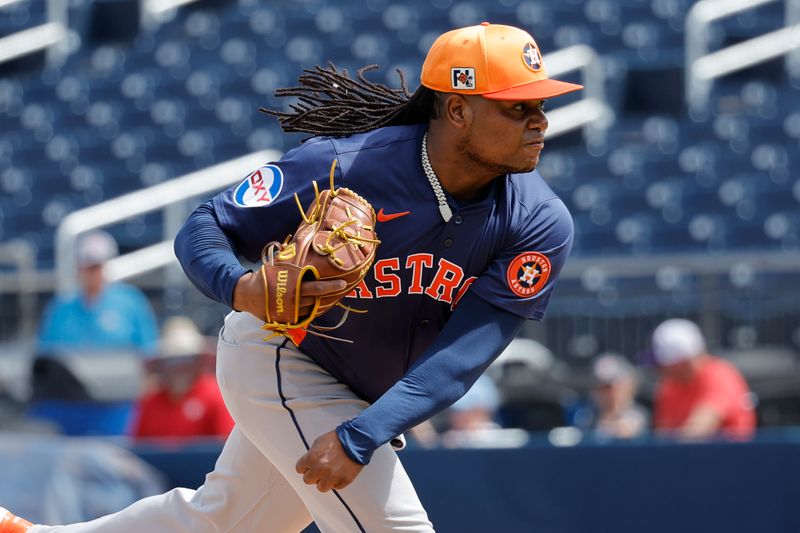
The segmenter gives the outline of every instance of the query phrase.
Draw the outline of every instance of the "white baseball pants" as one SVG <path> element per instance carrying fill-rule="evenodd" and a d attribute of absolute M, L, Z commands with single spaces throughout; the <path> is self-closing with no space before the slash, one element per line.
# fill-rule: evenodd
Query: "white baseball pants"
<path fill-rule="evenodd" d="M 352 484 L 342 490 L 320 493 L 314 485 L 306 485 L 293 467 L 316 438 L 359 414 L 367 404 L 289 343 L 282 348 L 283 340 L 265 344 L 260 322 L 248 313 L 234 313 L 228 315 L 220 332 L 217 359 L 217 376 L 225 401 L 236 424 L 212 472 L 198 490 L 180 488 L 138 501 L 122 511 L 85 523 L 61 526 L 34 526 L 29 533 L 129 533 L 150 532 L 211 533 L 226 532 L 299 533 L 313 520 L 323 533 L 384 532 L 433 532 L 432 527 L 414 489 L 395 452 L 389 445 L 382 446 Z"/>

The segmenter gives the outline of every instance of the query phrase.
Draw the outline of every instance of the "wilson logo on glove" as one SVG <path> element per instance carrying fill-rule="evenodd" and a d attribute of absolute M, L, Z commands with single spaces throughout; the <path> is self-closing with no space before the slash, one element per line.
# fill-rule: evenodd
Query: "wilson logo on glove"
<path fill-rule="evenodd" d="M 273 332 L 266 340 L 278 335 L 286 336 L 298 344 L 297 330 L 339 340 L 319 332 L 336 329 L 345 321 L 350 311 L 360 312 L 339 302 L 361 282 L 373 263 L 379 241 L 375 232 L 376 216 L 375 211 L 366 199 L 347 188 L 334 189 L 334 172 L 338 160 L 333 160 L 330 171 L 330 189 L 320 192 L 314 181 L 315 201 L 304 211 L 296 193 L 295 198 L 303 219 L 293 236 L 288 236 L 283 243 L 271 242 L 262 251 L 262 265 L 260 272 L 265 289 L 266 322 L 261 328 Z M 343 279 L 347 283 L 341 291 L 323 296 L 316 296 L 310 314 L 300 317 L 301 284 L 305 281 Z M 343 308 L 345 312 L 339 324 L 331 328 L 312 325 L 313 320 L 335 306 Z"/>

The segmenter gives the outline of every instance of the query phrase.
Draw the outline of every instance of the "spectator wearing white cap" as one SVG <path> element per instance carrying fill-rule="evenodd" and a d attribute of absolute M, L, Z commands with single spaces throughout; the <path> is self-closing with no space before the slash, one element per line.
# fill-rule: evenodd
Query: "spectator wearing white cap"
<path fill-rule="evenodd" d="M 147 362 L 148 368 L 156 379 L 153 387 L 145 392 L 137 402 L 136 411 L 130 432 L 133 437 L 140 438 L 165 437 L 176 438 L 201 437 L 215 437 L 226 438 L 234 427 L 234 422 L 227 410 L 218 385 L 207 358 L 214 355 L 209 349 L 211 345 L 188 317 L 172 317 L 164 324 L 162 337 L 156 356 Z"/>
<path fill-rule="evenodd" d="M 753 434 L 755 427 L 755 415 L 748 387 L 740 372 L 730 363 L 718 357 L 708 354 L 704 337 L 697 324 L 683 319 L 670 319 L 659 325 L 652 335 L 652 351 L 661 374 L 661 378 L 655 400 L 654 425 L 657 430 L 672 432 L 681 437 L 692 439 L 716 436 L 746 437 Z"/>
<path fill-rule="evenodd" d="M 610 353 L 605 353 L 596 357 L 592 366 L 594 385 L 592 391 L 592 397 L 596 410 L 593 427 L 599 436 L 623 439 L 639 436 L 646 431 L 649 421 L 647 410 L 636 402 L 635 398 L 639 383 L 638 375 L 635 368 L 621 355 Z"/>
<path fill-rule="evenodd" d="M 79 284 L 74 293 L 54 298 L 47 306 L 41 324 L 39 336 L 39 352 L 53 356 L 64 352 L 110 350 L 135 350 L 148 355 L 154 352 L 158 337 L 157 322 L 147 298 L 135 287 L 120 282 L 108 283 L 104 274 L 104 264 L 118 255 L 118 245 L 109 233 L 97 230 L 86 234 L 79 239 L 77 247 L 78 276 Z"/>

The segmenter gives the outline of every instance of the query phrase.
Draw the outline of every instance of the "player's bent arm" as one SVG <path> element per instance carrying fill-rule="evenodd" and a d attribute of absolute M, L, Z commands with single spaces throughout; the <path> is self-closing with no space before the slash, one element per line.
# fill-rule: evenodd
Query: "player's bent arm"
<path fill-rule="evenodd" d="M 187 276 L 201 292 L 210 298 L 234 308 L 234 290 L 241 277 L 250 272 L 240 264 L 233 245 L 220 226 L 214 211 L 212 203 L 208 202 L 198 207 L 190 216 L 175 238 L 175 253 Z"/>
<path fill-rule="evenodd" d="M 208 202 L 195 210 L 181 229 L 175 239 L 175 252 L 186 274 L 196 287 L 207 296 L 236 310 L 247 312 L 260 319 L 265 320 L 264 295 L 264 285 L 259 275 L 243 267 L 239 262 L 235 247 L 219 223 L 212 202 Z M 313 305 L 313 297 L 339 292 L 344 288 L 346 282 L 342 280 L 303 282 L 301 290 L 300 311 L 302 317 Z"/>
<path fill-rule="evenodd" d="M 357 417 L 340 425 L 336 431 L 347 454 L 358 463 L 367 465 L 375 449 L 450 405 L 463 396 L 497 356 L 504 350 L 525 322 L 525 318 L 499 308 L 468 292 L 437 338 L 420 359 L 403 378 Z"/>

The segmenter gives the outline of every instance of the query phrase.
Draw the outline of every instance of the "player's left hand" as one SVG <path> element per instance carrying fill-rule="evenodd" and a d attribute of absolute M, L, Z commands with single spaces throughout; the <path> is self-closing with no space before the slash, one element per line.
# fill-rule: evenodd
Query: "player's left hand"
<path fill-rule="evenodd" d="M 304 483 L 311 485 L 315 484 L 320 492 L 326 492 L 332 489 L 342 489 L 351 483 L 365 466 L 352 460 L 345 452 L 335 431 L 330 431 L 317 438 L 307 453 L 302 456 L 296 465 L 296 471 L 303 476 Z"/>

